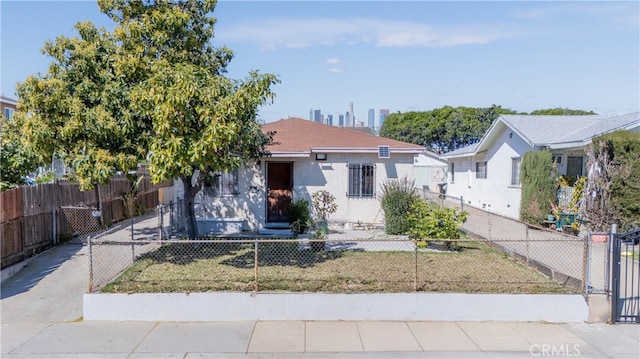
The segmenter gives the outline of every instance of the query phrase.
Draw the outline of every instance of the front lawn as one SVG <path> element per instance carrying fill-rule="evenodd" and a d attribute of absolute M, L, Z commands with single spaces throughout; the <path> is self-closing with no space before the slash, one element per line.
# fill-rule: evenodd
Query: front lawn
<path fill-rule="evenodd" d="M 418 291 L 449 292 L 510 293 L 571 293 L 571 289 L 563 286 L 501 253 L 479 242 L 466 241 L 460 243 L 463 250 L 456 252 L 421 251 L 416 254 L 412 251 L 366 250 L 360 249 L 314 252 L 307 248 L 301 248 L 298 243 L 258 243 L 258 267 L 254 266 L 255 258 L 254 243 L 168 243 L 155 250 L 144 255 L 116 279 L 103 288 L 101 292 L 118 293 L 194 292 L 229 291 L 255 291 L 255 278 L 257 274 L 259 291 L 325 292 L 336 293 L 379 292 L 413 292 L 416 287 Z"/>

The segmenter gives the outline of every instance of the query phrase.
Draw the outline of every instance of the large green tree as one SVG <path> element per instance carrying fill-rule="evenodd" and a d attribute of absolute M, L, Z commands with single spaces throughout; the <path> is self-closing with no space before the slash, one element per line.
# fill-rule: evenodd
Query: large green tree
<path fill-rule="evenodd" d="M 23 134 L 28 142 L 36 145 L 40 156 L 45 157 L 57 154 L 67 159 L 84 188 L 106 181 L 115 171 L 131 169 L 138 161 L 148 160 L 153 181 L 179 178 L 184 187 L 186 226 L 190 238 L 197 236 L 193 200 L 209 172 L 221 172 L 233 169 L 267 153 L 265 148 L 271 137 L 262 133 L 257 117 L 257 108 L 274 97 L 271 87 L 279 81 L 276 76 L 252 71 L 242 81 L 225 78 L 226 68 L 233 55 L 226 47 L 213 47 L 215 1 L 186 0 L 182 1 L 156 0 L 152 1 L 98 0 L 100 9 L 116 23 L 113 32 L 95 28 L 91 23 L 78 23 L 79 38 L 60 37 L 45 46 L 45 52 L 54 58 L 49 70 L 44 76 L 31 77 L 18 87 L 23 110 L 20 116 Z"/>
<path fill-rule="evenodd" d="M 26 184 L 26 177 L 37 168 L 39 163 L 31 148 L 22 141 L 15 121 L 9 121 L 0 113 L 0 191 L 7 190 L 22 185 Z"/>
<path fill-rule="evenodd" d="M 478 142 L 496 118 L 501 114 L 514 114 L 514 111 L 494 105 L 488 108 L 452 107 L 448 106 L 424 112 L 412 112 L 391 114 L 385 120 L 380 132 L 381 136 L 407 142 L 421 145 L 435 152 L 447 152 Z"/>

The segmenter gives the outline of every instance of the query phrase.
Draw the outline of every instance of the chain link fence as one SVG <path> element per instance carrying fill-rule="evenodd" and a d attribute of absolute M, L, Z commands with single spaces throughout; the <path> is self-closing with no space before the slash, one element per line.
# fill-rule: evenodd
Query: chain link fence
<path fill-rule="evenodd" d="M 579 232 L 551 229 L 526 223 L 494 213 L 490 211 L 469 205 L 460 198 L 424 191 L 422 197 L 449 208 L 457 208 L 468 213 L 467 221 L 463 225 L 463 230 L 471 236 L 484 238 L 490 241 L 496 238 L 521 238 L 523 243 L 550 241 L 555 243 L 555 254 L 534 258 L 536 262 L 547 268 L 551 268 L 571 278 L 584 278 L 583 287 L 585 293 L 604 293 L 608 291 L 608 269 L 610 256 L 606 241 L 607 234 L 601 233 L 594 233 L 584 230 Z M 504 249 L 508 251 L 512 250 L 518 255 L 522 255 L 523 245 L 517 241 Z"/>
<path fill-rule="evenodd" d="M 242 237 L 193 240 L 172 240 L 146 239 L 132 240 L 100 238 L 90 241 L 90 292 L 96 291 L 125 293 L 148 292 L 188 292 L 233 291 L 267 292 L 274 291 L 346 293 L 369 292 L 410 292 L 417 291 L 495 293 L 581 293 L 583 276 L 573 277 L 562 272 L 580 271 L 580 264 L 567 262 L 562 270 L 542 264 L 539 259 L 551 257 L 562 259 L 573 255 L 572 246 L 566 246 L 569 240 L 558 241 L 548 240 L 498 240 L 466 239 L 453 242 L 431 242 L 426 246 L 404 238 L 357 238 L 369 234 L 363 231 L 332 232 L 321 250 L 314 250 L 309 239 Z M 577 249 L 582 241 L 574 240 Z"/>
<path fill-rule="evenodd" d="M 58 236 L 62 242 L 74 238 L 78 238 L 84 243 L 89 236 L 99 232 L 105 228 L 101 214 L 95 207 L 89 207 L 82 204 L 75 206 L 62 206 L 57 210 L 58 220 Z"/>

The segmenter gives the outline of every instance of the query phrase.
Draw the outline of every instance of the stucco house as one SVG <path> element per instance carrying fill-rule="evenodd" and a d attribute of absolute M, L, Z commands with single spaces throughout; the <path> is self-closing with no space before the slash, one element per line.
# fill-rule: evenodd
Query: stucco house
<path fill-rule="evenodd" d="M 617 116 L 549 116 L 527 115 L 501 115 L 493 123 L 479 142 L 463 148 L 443 154 L 441 158 L 448 162 L 448 174 L 446 192 L 449 197 L 461 198 L 464 203 L 506 216 L 514 218 L 519 218 L 521 193 L 520 182 L 520 168 L 522 158 L 526 152 L 547 149 L 551 151 L 554 160 L 558 165 L 558 171 L 560 175 L 575 176 L 586 175 L 586 159 L 585 147 L 590 144 L 593 137 L 618 130 L 640 131 L 640 112 Z"/>
<path fill-rule="evenodd" d="M 421 190 L 424 192 L 432 192 L 436 193 L 440 191 L 440 186 L 445 183 L 446 183 L 447 161 L 440 158 L 437 154 L 430 151 L 425 151 L 414 158 L 415 184 L 417 189 Z"/>
<path fill-rule="evenodd" d="M 414 178 L 414 157 L 425 151 L 424 147 L 376 136 L 347 128 L 330 126 L 298 118 L 289 118 L 263 125 L 263 132 L 276 131 L 273 142 L 267 147 L 272 156 L 259 159 L 249 166 L 242 167 L 231 173 L 220 174 L 215 182 L 203 188 L 196 198 L 196 216 L 211 221 L 239 221 L 243 229 L 255 231 L 267 228 L 288 228 L 288 207 L 292 200 L 299 198 L 310 199 L 311 194 L 319 190 L 326 190 L 335 196 L 338 209 L 329 219 L 331 226 L 348 226 L 358 223 L 383 223 L 383 217 L 378 196 L 381 184 L 387 179 Z M 214 224 L 213 229 L 204 229 L 205 232 L 226 231 Z"/>

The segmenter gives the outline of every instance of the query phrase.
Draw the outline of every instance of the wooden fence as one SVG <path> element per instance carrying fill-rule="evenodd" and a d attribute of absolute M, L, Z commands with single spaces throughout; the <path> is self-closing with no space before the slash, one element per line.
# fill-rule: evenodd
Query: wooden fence
<path fill-rule="evenodd" d="M 77 183 L 61 182 L 21 187 L 0 193 L 0 225 L 1 267 L 3 268 L 19 262 L 48 248 L 62 240 L 93 232 L 126 218 L 126 212 L 122 195 L 129 191 L 131 183 L 126 177 L 116 177 L 111 180 L 109 184 L 101 185 L 99 189 L 102 202 L 102 212 L 99 218 L 94 216 L 94 211 L 98 209 L 97 190 L 81 191 Z M 153 209 L 158 203 L 158 188 L 172 186 L 173 182 L 169 181 L 154 185 L 147 176 L 140 183 L 138 189 L 137 202 L 143 210 Z"/>

